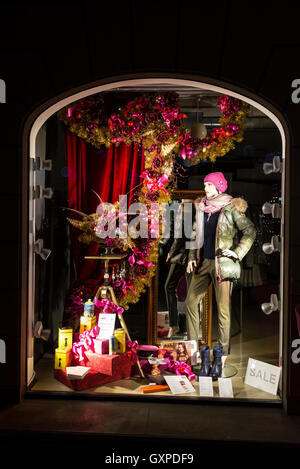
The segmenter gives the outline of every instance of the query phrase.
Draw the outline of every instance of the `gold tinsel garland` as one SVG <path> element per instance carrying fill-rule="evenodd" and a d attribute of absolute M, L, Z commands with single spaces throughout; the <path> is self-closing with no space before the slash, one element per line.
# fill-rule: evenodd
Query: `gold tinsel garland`
<path fill-rule="evenodd" d="M 219 144 L 215 142 L 208 147 L 201 148 L 198 152 L 196 157 L 191 157 L 190 159 L 193 164 L 197 164 L 201 161 L 204 161 L 208 159 L 213 162 L 215 162 L 217 157 L 221 157 L 226 155 L 227 153 L 235 148 L 235 142 L 240 142 L 243 140 L 245 124 L 245 118 L 249 115 L 250 111 L 249 104 L 242 102 L 241 106 L 239 110 L 233 113 L 227 118 L 222 115 L 219 120 L 220 128 L 225 129 L 228 124 L 235 125 L 239 127 L 238 131 L 232 136 L 226 136 L 220 139 L 221 143 Z"/>
<path fill-rule="evenodd" d="M 166 131 L 166 125 L 162 123 L 150 124 L 144 131 L 131 138 L 124 138 L 122 142 L 126 144 L 137 143 L 143 145 L 145 158 L 145 170 L 152 168 L 152 162 L 158 152 L 163 158 L 163 164 L 159 171 L 161 175 L 166 174 L 170 177 L 165 186 L 165 190 L 170 186 L 172 179 L 172 173 L 174 162 L 174 153 L 179 152 L 179 145 L 180 135 L 185 132 L 184 127 L 179 127 L 177 132 L 170 137 L 162 144 L 158 139 L 159 133 Z M 237 125 L 239 130 L 233 135 L 224 137 L 206 147 L 200 147 L 197 151 L 197 156 L 192 156 L 190 159 L 193 164 L 197 164 L 202 160 L 208 160 L 215 161 L 217 157 L 223 156 L 236 147 L 234 141 L 240 142 L 243 138 L 245 119 L 249 113 L 249 107 L 246 103 L 242 103 L 240 109 L 226 118 L 222 115 L 219 121 L 221 128 L 225 129 L 228 124 Z M 119 301 L 119 305 L 128 310 L 130 303 L 135 303 L 139 300 L 140 296 L 152 282 L 152 277 L 156 274 L 158 261 L 158 246 L 159 240 L 162 236 L 161 225 L 158 239 L 148 241 L 150 248 L 147 258 L 155 266 L 149 266 L 147 276 L 137 278 L 133 276 L 133 288 L 136 294 L 129 288 Z M 103 144 L 108 148 L 112 143 L 112 131 L 107 127 L 94 128 L 92 133 L 88 131 L 86 126 L 79 122 L 72 122 L 67 116 L 68 106 L 57 113 L 59 118 L 63 121 L 70 131 L 95 147 L 100 148 Z M 71 224 L 83 232 L 78 238 L 82 242 L 87 244 L 99 240 L 94 230 L 95 223 L 99 217 L 96 213 L 84 216 L 82 221 L 67 218 Z M 124 251 L 132 251 L 136 245 L 128 233 L 127 240 L 118 237 L 114 240 L 117 246 Z M 156 204 L 167 203 L 171 201 L 170 192 L 165 193 L 162 189 L 158 189 Z M 138 200 L 150 209 L 150 204 L 144 195 L 148 190 L 145 183 L 139 192 Z M 117 212 L 118 209 L 118 201 L 114 205 Z M 155 145 L 158 150 L 151 150 Z"/>

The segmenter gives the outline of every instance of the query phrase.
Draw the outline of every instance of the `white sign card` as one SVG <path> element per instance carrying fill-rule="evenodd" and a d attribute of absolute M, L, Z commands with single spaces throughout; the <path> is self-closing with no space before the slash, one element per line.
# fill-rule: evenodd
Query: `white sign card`
<path fill-rule="evenodd" d="M 274 395 L 278 394 L 277 393 L 278 386 L 281 370 L 281 368 L 276 366 L 272 365 L 250 358 L 249 357 L 248 364 L 244 383 L 256 388 Z"/>
<path fill-rule="evenodd" d="M 164 375 L 164 378 L 173 394 L 182 394 L 196 392 L 195 388 L 193 386 L 186 376 L 182 375 L 183 376 L 172 376 Z"/>
<path fill-rule="evenodd" d="M 116 315 L 115 313 L 100 313 L 99 316 L 98 321 L 98 325 L 100 329 L 100 331 L 98 337 L 100 339 L 108 339 L 114 334 Z"/>
<path fill-rule="evenodd" d="M 207 377 L 199 376 L 199 388 L 200 396 L 205 397 L 213 397 L 213 392 L 212 377 Z"/>
<path fill-rule="evenodd" d="M 227 398 L 231 398 L 235 397 L 233 395 L 232 380 L 229 378 L 218 378 L 219 393 L 219 397 Z"/>
<path fill-rule="evenodd" d="M 71 367 L 66 367 L 66 371 L 68 379 L 72 380 L 79 379 L 83 379 L 88 373 L 91 369 L 90 367 L 78 366 L 69 366 Z"/>

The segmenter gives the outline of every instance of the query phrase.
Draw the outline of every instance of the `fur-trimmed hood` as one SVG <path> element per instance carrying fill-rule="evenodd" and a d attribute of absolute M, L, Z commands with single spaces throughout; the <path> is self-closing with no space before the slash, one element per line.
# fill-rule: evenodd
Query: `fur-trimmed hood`
<path fill-rule="evenodd" d="M 244 213 L 245 213 L 248 207 L 248 205 L 247 201 L 242 198 L 233 198 L 230 202 L 239 212 Z"/>

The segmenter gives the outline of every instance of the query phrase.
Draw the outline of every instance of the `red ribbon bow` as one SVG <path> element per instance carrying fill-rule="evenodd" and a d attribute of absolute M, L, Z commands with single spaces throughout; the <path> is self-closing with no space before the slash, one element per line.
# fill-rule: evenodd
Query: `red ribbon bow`
<path fill-rule="evenodd" d="M 132 363 L 136 363 L 137 361 L 137 355 L 138 343 L 136 340 L 132 342 L 130 340 L 126 340 L 126 348 L 130 350 L 127 350 L 127 353 L 130 358 Z"/>

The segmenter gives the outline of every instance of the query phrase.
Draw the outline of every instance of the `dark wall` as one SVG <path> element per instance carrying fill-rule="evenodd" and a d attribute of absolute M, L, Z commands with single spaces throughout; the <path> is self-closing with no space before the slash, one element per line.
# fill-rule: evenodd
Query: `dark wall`
<path fill-rule="evenodd" d="M 289 219 L 291 234 L 288 240 L 290 248 L 289 297 L 284 313 L 290 320 L 285 328 L 287 391 L 290 412 L 300 407 L 299 364 L 291 363 L 291 342 L 298 337 L 294 307 L 300 300 L 300 253 L 298 208 L 300 199 L 300 134 L 299 130 L 300 106 L 291 101 L 291 81 L 300 77 L 299 50 L 299 7 L 285 3 L 279 10 L 272 3 L 228 1 L 219 2 L 179 1 L 142 2 L 135 0 L 119 2 L 56 2 L 28 3 L 11 1 L 1 5 L 0 56 L 0 78 L 5 80 L 7 88 L 6 104 L 0 104 L 0 123 L 1 175 L 0 198 L 2 226 L 0 234 L 2 277 L 0 285 L 0 294 L 3 301 L 0 337 L 7 342 L 7 364 L 0 364 L 0 390 L 8 396 L 18 397 L 21 371 L 20 364 L 24 358 L 24 342 L 20 343 L 22 289 L 26 288 L 21 283 L 21 246 L 22 162 L 22 135 L 24 123 L 31 112 L 44 102 L 67 90 L 106 78 L 125 74 L 129 77 L 149 74 L 199 77 L 208 81 L 224 82 L 224 86 L 236 90 L 240 87 L 249 95 L 254 94 L 276 108 L 286 120 L 290 134 L 290 171 L 286 183 L 290 190 L 291 214 Z"/>

